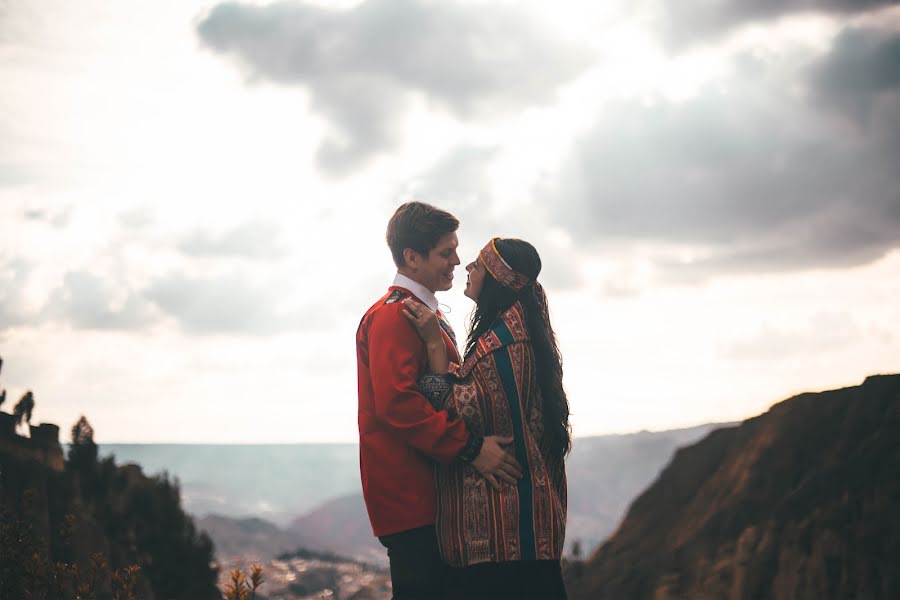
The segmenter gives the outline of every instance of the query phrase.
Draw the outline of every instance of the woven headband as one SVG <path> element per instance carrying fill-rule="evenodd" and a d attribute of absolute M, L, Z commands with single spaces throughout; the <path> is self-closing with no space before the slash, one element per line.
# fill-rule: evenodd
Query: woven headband
<path fill-rule="evenodd" d="M 498 238 L 493 238 L 488 243 L 480 252 L 479 257 L 490 275 L 502 285 L 517 292 L 526 286 L 531 281 L 527 276 L 512 269 L 506 261 L 501 256 L 496 247 L 495 243 Z"/>

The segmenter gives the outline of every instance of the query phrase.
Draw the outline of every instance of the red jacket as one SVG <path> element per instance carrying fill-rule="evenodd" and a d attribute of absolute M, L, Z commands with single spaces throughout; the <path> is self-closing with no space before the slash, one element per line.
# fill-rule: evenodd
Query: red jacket
<path fill-rule="evenodd" d="M 451 420 L 445 411 L 435 411 L 419 389 L 417 380 L 427 367 L 427 354 L 425 345 L 413 326 L 401 313 L 403 297 L 416 297 L 408 290 L 395 286 L 366 312 L 360 323 L 356 337 L 358 376 L 358 420 L 360 436 L 360 470 L 365 501 L 374 534 L 378 537 L 435 523 L 436 503 L 432 460 L 445 464 L 454 460 L 466 446 L 469 436 L 461 419 Z M 445 332 L 444 337 L 452 361 L 460 361 L 456 349 Z"/>

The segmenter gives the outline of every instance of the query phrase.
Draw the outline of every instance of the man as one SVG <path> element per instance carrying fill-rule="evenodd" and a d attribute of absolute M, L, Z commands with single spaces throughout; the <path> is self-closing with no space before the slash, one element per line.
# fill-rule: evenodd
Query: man
<path fill-rule="evenodd" d="M 460 360 L 453 333 L 440 313 L 435 292 L 451 289 L 454 268 L 461 263 L 456 252 L 458 220 L 447 212 L 417 201 L 400 206 L 389 221 L 386 238 L 398 271 L 391 289 L 364 314 L 356 335 L 359 396 L 360 466 L 364 496 L 373 531 L 388 551 L 395 600 L 433 600 L 441 595 L 445 567 L 439 554 L 434 528 L 436 504 L 432 460 L 446 464 L 456 460 L 466 461 L 491 482 L 495 478 L 513 483 L 522 473 L 514 458 L 501 447 L 512 442 L 511 438 L 484 437 L 468 432 L 462 420 L 450 418 L 446 411 L 436 411 L 421 393 L 416 380 L 427 370 L 427 353 L 423 340 L 402 314 L 404 299 L 411 298 L 437 313 L 442 325 L 444 342 L 453 361 Z"/>

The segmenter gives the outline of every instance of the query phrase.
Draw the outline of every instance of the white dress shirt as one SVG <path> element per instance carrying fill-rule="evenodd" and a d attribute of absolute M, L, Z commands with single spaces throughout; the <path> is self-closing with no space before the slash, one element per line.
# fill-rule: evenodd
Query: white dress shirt
<path fill-rule="evenodd" d="M 404 275 L 398 272 L 394 279 L 393 286 L 401 287 L 410 291 L 435 313 L 438 308 L 438 301 L 434 293 L 429 290 L 419 283 Z"/>

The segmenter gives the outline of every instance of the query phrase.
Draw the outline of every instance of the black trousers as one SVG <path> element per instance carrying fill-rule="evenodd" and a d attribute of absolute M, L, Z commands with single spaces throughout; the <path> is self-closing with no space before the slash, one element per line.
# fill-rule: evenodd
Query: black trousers
<path fill-rule="evenodd" d="M 565 600 L 567 596 L 562 576 L 560 562 L 555 560 L 533 560 L 486 563 L 481 563 L 462 568 L 450 568 L 447 576 L 448 588 L 445 599 L 452 600 Z"/>
<path fill-rule="evenodd" d="M 379 537 L 380 543 L 388 549 L 393 592 L 393 600 L 433 600 L 445 598 L 447 568 L 441 558 L 433 525 Z"/>
<path fill-rule="evenodd" d="M 566 600 L 567 596 L 562 576 L 560 562 L 555 560 L 525 561 L 514 561 L 494 563 L 481 563 L 462 568 L 449 568 L 441 559 L 433 526 L 429 526 L 380 537 L 379 541 L 388 549 L 394 600 Z"/>

